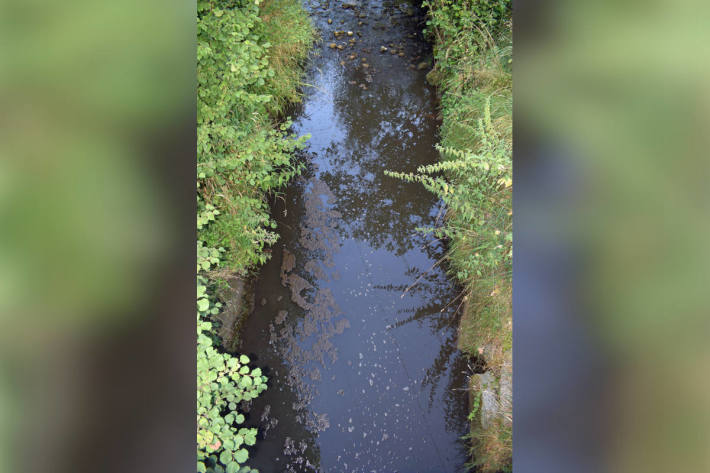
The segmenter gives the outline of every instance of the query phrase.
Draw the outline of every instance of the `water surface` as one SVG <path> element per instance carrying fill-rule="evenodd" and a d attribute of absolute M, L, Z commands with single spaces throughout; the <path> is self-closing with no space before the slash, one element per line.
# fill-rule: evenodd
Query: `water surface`
<path fill-rule="evenodd" d="M 441 269 L 442 243 L 416 229 L 434 224 L 441 215 L 440 203 L 420 186 L 384 176 L 384 169 L 409 171 L 437 161 L 436 92 L 425 82 L 426 69 L 416 67 L 431 54 L 421 36 L 422 11 L 404 2 L 363 1 L 358 8 L 343 8 L 344 2 L 307 3 L 323 38 L 309 64 L 304 101 L 294 121 L 294 133 L 313 135 L 302 158 L 308 167 L 272 206 L 281 237 L 269 262 L 261 269 L 255 287 L 256 309 L 243 328 L 241 352 L 251 354 L 255 365 L 263 367 L 269 379 L 269 389 L 249 407 L 248 425 L 260 425 L 260 438 L 251 455 L 250 466 L 266 472 L 453 472 L 463 470 L 467 450 L 460 437 L 466 433 L 465 359 L 456 349 L 456 289 Z"/>

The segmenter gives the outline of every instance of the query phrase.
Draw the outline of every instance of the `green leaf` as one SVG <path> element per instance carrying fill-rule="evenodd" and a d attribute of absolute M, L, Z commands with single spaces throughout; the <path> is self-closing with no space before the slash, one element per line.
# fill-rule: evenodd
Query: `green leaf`
<path fill-rule="evenodd" d="M 239 359 L 240 363 L 243 364 L 248 364 L 250 361 L 249 357 L 245 355 L 241 355 Z"/>
<path fill-rule="evenodd" d="M 236 461 L 240 463 L 240 464 L 245 462 L 248 458 L 248 451 L 245 449 L 241 449 L 236 452 L 235 451 L 234 457 Z"/>
<path fill-rule="evenodd" d="M 228 464 L 227 465 L 226 469 L 226 473 L 238 473 L 240 466 L 238 463 L 233 461 Z"/>
<path fill-rule="evenodd" d="M 233 458 L 232 453 L 232 452 L 227 450 L 223 450 L 219 457 L 220 463 L 226 465 L 231 462 Z"/>
<path fill-rule="evenodd" d="M 203 298 L 204 299 L 201 299 L 197 300 L 197 307 L 200 312 L 202 312 L 206 311 L 209 307 L 209 302 L 208 300 Z"/>
<path fill-rule="evenodd" d="M 235 448 L 237 448 L 233 439 L 226 439 L 223 444 L 223 448 L 226 450 L 231 451 L 235 450 Z"/>

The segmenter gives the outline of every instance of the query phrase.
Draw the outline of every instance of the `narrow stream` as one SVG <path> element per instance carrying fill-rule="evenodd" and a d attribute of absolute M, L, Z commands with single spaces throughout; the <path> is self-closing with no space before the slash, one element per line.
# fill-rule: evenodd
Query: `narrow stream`
<path fill-rule="evenodd" d="M 423 11 L 402 1 L 367 1 L 310 2 L 306 5 L 323 36 L 309 65 L 304 101 L 294 121 L 294 133 L 313 135 L 302 157 L 308 167 L 273 205 L 281 237 L 269 262 L 262 268 L 255 285 L 256 309 L 243 328 L 240 352 L 249 354 L 269 378 L 269 388 L 249 407 L 247 424 L 260 426 L 260 438 L 252 453 L 249 465 L 263 472 L 462 472 L 467 450 L 461 438 L 467 431 L 466 361 L 456 348 L 456 302 L 447 308 L 458 292 L 438 263 L 445 248 L 435 239 L 416 228 L 433 225 L 440 216 L 440 203 L 420 186 L 385 177 L 384 169 L 409 171 L 437 161 L 436 93 L 424 80 L 428 69 L 416 67 L 431 55 L 421 35 Z M 335 39 L 334 30 L 347 32 Z"/>

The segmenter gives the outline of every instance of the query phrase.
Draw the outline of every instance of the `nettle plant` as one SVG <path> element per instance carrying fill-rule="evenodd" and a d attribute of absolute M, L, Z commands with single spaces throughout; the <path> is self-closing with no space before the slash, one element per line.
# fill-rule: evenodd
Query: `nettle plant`
<path fill-rule="evenodd" d="M 489 102 L 485 108 L 484 117 L 478 120 L 478 152 L 437 147 L 446 160 L 436 164 L 419 167 L 416 173 L 404 173 L 385 171 L 387 175 L 411 182 L 418 182 L 442 199 L 447 207 L 447 220 L 444 226 L 437 228 L 422 228 L 421 230 L 435 233 L 437 237 L 450 239 L 455 243 L 451 250 L 468 256 L 457 263 L 456 276 L 463 281 L 473 278 L 489 277 L 502 271 L 509 272 L 512 261 L 512 222 L 511 213 L 512 183 L 512 149 L 509 141 L 504 140 L 495 129 L 491 120 Z"/>
<path fill-rule="evenodd" d="M 249 456 L 246 446 L 255 445 L 257 429 L 242 426 L 246 418 L 238 410 L 240 402 L 253 400 L 266 389 L 267 378 L 263 376 L 260 368 L 249 368 L 249 357 L 242 355 L 237 357 L 220 351 L 217 338 L 213 332 L 211 317 L 219 313 L 222 305 L 211 293 L 210 289 L 214 286 L 208 277 L 208 271 L 219 264 L 223 250 L 209 247 L 199 239 L 197 245 L 197 472 L 244 473 L 257 471 L 244 465 Z M 197 226 L 200 230 L 216 218 L 219 212 L 212 207 L 198 213 Z"/>

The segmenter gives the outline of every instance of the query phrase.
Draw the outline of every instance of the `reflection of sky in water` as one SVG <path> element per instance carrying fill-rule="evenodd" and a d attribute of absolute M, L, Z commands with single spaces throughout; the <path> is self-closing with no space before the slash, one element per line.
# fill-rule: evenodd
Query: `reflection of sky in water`
<path fill-rule="evenodd" d="M 387 471 L 452 472 L 460 469 L 467 457 L 459 437 L 466 432 L 466 394 L 461 390 L 465 363 L 455 348 L 455 324 L 452 307 L 441 311 L 456 295 L 439 264 L 443 246 L 415 228 L 433 224 L 440 211 L 437 201 L 421 187 L 384 176 L 383 170 L 411 171 L 437 160 L 434 94 L 421 72 L 409 69 L 409 59 L 379 53 L 379 45 L 404 41 L 410 30 L 394 26 L 384 30 L 369 29 L 362 42 L 373 51 L 345 66 L 338 64 L 345 54 L 328 49 L 329 37 L 319 48 L 321 55 L 312 60 L 303 106 L 293 125 L 294 133 L 312 135 L 305 153 L 310 168 L 285 193 L 283 204 L 277 204 L 281 238 L 273 250 L 273 258 L 262 268 L 256 288 L 256 301 L 264 300 L 245 326 L 242 349 L 255 356 L 255 363 L 270 368 L 270 388 L 252 405 L 255 412 L 267 410 L 277 422 L 257 445 L 250 465 L 263 471 L 317 471 L 304 464 L 320 465 L 322 471 Z M 362 28 L 337 21 L 341 18 L 353 23 L 353 12 L 336 8 L 315 17 L 318 26 L 327 31 L 335 29 L 368 30 L 376 21 L 371 17 Z M 366 73 L 353 67 L 366 55 L 372 80 L 361 90 Z M 406 45 L 407 54 L 414 56 L 421 42 Z M 363 10 L 380 12 L 379 2 L 372 2 Z M 286 254 L 296 263 L 283 272 Z M 292 299 L 294 283 L 301 297 Z M 289 314 L 275 323 L 276 313 Z M 325 22 L 326 17 L 335 19 L 331 28 Z M 264 350 L 264 340 L 270 340 L 270 350 Z"/>

